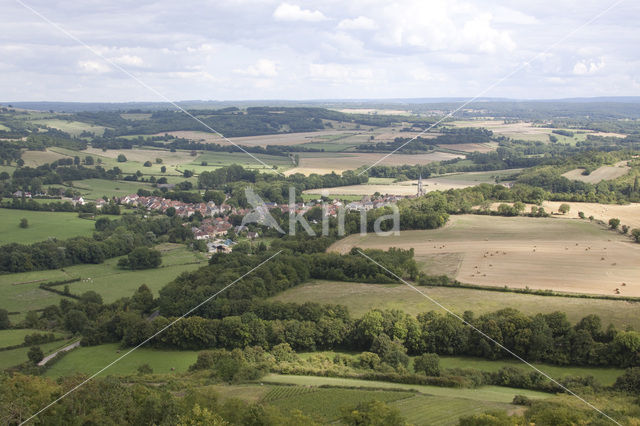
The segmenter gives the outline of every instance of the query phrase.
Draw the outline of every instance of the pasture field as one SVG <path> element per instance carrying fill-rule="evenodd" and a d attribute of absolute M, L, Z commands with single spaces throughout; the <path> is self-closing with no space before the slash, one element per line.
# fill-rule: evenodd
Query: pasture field
<path fill-rule="evenodd" d="M 18 243 L 27 244 L 45 240 L 51 237 L 61 239 L 65 239 L 82 235 L 90 235 L 94 229 L 94 221 L 86 219 L 79 218 L 77 213 L 67 212 L 52 212 L 20 210 L 0 208 L 0 245 L 11 243 Z M 20 228 L 19 225 L 21 218 L 26 218 L 28 222 L 28 228 Z"/>
<path fill-rule="evenodd" d="M 38 287 L 40 283 L 57 280 L 64 280 L 70 278 L 67 274 L 60 270 L 55 270 L 51 271 L 41 271 L 0 275 L 0 308 L 5 309 L 10 312 L 18 312 L 20 313 L 9 317 L 13 324 L 23 319 L 27 311 L 46 308 L 45 307 L 51 305 L 57 305 L 63 297 L 54 293 L 43 290 Z"/>
<path fill-rule="evenodd" d="M 334 172 L 339 173 L 348 170 L 353 170 L 363 166 L 370 166 L 387 154 L 375 153 L 339 153 L 334 154 L 326 153 L 300 153 L 300 165 L 292 169 L 288 170 L 286 174 L 301 173 L 308 175 L 312 173 L 323 174 Z M 461 157 L 460 155 L 440 152 L 434 152 L 435 153 L 409 155 L 407 154 L 395 154 L 388 157 L 378 164 L 383 165 L 401 165 L 408 164 L 412 165 L 421 164 L 426 164 L 438 161 L 448 160 Z"/>
<path fill-rule="evenodd" d="M 40 271 L 0 275 L 0 308 L 13 312 L 19 312 L 19 315 L 11 315 L 10 319 L 14 323 L 23 319 L 27 311 L 41 309 L 53 304 L 58 305 L 63 296 L 39 288 L 39 284 L 46 282 L 65 280 L 76 278 L 90 279 L 68 284 L 72 294 L 81 294 L 90 290 L 95 291 L 101 295 L 105 303 L 110 303 L 122 297 L 130 297 L 140 285 L 146 284 L 156 296 L 158 291 L 182 272 L 191 271 L 196 269 L 204 264 L 203 255 L 187 250 L 184 246 L 176 244 L 164 244 L 156 247 L 162 252 L 163 265 L 159 268 L 148 270 L 130 271 L 117 268 L 118 258 L 109 259 L 99 265 L 89 264 L 72 266 L 59 270 Z"/>
<path fill-rule="evenodd" d="M 24 151 L 21 158 L 25 161 L 25 166 L 32 167 L 37 167 L 41 165 L 48 164 L 60 159 L 65 158 L 72 158 L 72 156 L 65 154 L 53 151 L 52 149 L 47 149 L 43 151 L 29 150 Z"/>
<path fill-rule="evenodd" d="M 582 175 L 583 169 L 574 169 L 563 174 L 563 176 L 571 180 L 577 180 L 588 183 L 596 184 L 604 180 L 612 180 L 625 175 L 631 169 L 625 164 L 628 162 L 624 161 L 614 166 L 602 166 L 592 172 L 588 175 Z"/>
<path fill-rule="evenodd" d="M 135 375 L 139 366 L 146 363 L 153 369 L 155 374 L 183 373 L 187 371 L 189 366 L 195 363 L 197 356 L 197 351 L 181 351 L 163 350 L 141 347 L 103 372 L 100 376 L 117 375 Z M 91 347 L 80 347 L 71 351 L 47 370 L 44 376 L 54 378 L 73 375 L 79 373 L 90 375 L 104 367 L 125 353 L 128 349 L 121 349 L 118 344 L 105 344 Z"/>
<path fill-rule="evenodd" d="M 49 119 L 33 120 L 34 124 L 44 125 L 53 128 L 69 133 L 72 136 L 79 136 L 84 131 L 95 133 L 98 136 L 102 136 L 104 132 L 105 127 L 77 121 L 71 121 L 54 118 L 47 118 Z"/>
<path fill-rule="evenodd" d="M 443 144 L 438 146 L 442 149 L 448 149 L 457 151 L 470 152 L 476 152 L 485 153 L 493 151 L 498 147 L 498 143 L 494 142 L 488 142 L 486 143 L 475 143 L 453 144 Z"/>
<path fill-rule="evenodd" d="M 441 229 L 404 232 L 399 236 L 352 235 L 334 244 L 330 250 L 345 252 L 354 247 L 386 249 L 390 247 L 414 248 L 417 260 L 427 273 L 440 274 L 444 272 L 464 283 L 515 288 L 528 288 L 566 292 L 593 294 L 615 295 L 617 288 L 622 296 L 640 297 L 640 247 L 628 238 L 585 221 L 545 218 L 480 216 L 476 215 L 460 215 L 451 217 L 447 225 Z"/>
<path fill-rule="evenodd" d="M 29 360 L 27 354 L 30 348 L 29 346 L 16 349 L 4 351 L 0 351 L 0 371 L 12 367 L 16 366 Z M 67 341 L 57 341 L 38 345 L 45 355 L 46 355 L 56 350 L 69 344 Z"/>
<path fill-rule="evenodd" d="M 83 280 L 69 284 L 70 292 L 76 294 L 81 294 L 87 291 L 95 291 L 101 295 L 105 303 L 111 303 L 123 297 L 130 297 L 142 284 L 146 284 L 156 296 L 159 290 L 183 272 L 192 271 L 204 265 L 205 261 L 203 255 L 188 250 L 182 245 L 167 244 L 157 247 L 162 253 L 162 265 L 158 268 L 134 271 L 118 269 L 117 264 L 119 258 L 108 259 L 104 263 L 97 265 L 84 264 L 65 268 L 65 272 L 72 278 L 80 276 Z"/>
<path fill-rule="evenodd" d="M 524 395 L 534 399 L 542 399 L 552 397 L 552 395 L 543 392 L 497 386 L 483 386 L 475 389 L 467 388 L 451 388 L 426 385 L 417 385 L 355 379 L 326 377 L 270 374 L 263 378 L 264 383 L 277 384 L 289 384 L 301 386 L 326 386 L 376 389 L 390 389 L 412 391 L 422 394 L 452 398 L 462 398 L 468 400 L 491 402 L 510 403 L 515 395 Z"/>
<path fill-rule="evenodd" d="M 461 316 L 467 310 L 472 310 L 478 315 L 509 307 L 517 309 L 528 315 L 558 311 L 565 312 L 572 323 L 576 323 L 586 315 L 591 313 L 600 316 L 605 327 L 610 323 L 621 329 L 632 327 L 636 330 L 640 329 L 640 303 L 614 300 L 604 300 L 580 298 L 542 296 L 526 294 L 446 287 L 418 287 L 421 291 Z M 445 312 L 436 305 L 404 284 L 372 284 L 316 280 L 296 287 L 274 296 L 271 300 L 295 303 L 310 302 L 345 305 L 353 316 L 358 317 L 372 309 L 399 309 L 413 315 L 429 311 Z"/>
<path fill-rule="evenodd" d="M 110 150 L 104 151 L 100 149 L 89 147 L 80 154 L 116 159 L 119 154 L 124 154 L 128 161 L 132 161 L 142 163 L 146 161 L 151 161 L 154 165 L 156 157 L 162 159 L 162 164 L 168 167 L 190 162 L 193 158 L 188 151 L 177 150 L 175 153 L 168 150 L 153 148 L 140 148 L 120 150 Z"/>
<path fill-rule="evenodd" d="M 33 333 L 48 334 L 50 331 L 45 331 L 34 329 L 8 329 L 6 330 L 0 330 L 0 348 L 3 348 L 11 346 L 19 345 L 24 343 L 24 337 Z M 62 337 L 61 333 L 53 333 L 58 337 Z"/>
<path fill-rule="evenodd" d="M 101 179 L 86 179 L 72 182 L 73 189 L 78 190 L 86 200 L 95 200 L 104 196 L 113 197 L 115 196 L 120 197 L 136 193 L 138 189 L 142 188 L 151 191 L 155 189 L 151 184 L 144 182 L 116 181 Z"/>

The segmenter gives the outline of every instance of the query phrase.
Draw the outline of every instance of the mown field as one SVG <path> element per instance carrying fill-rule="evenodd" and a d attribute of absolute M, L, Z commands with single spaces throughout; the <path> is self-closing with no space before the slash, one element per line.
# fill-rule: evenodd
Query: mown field
<path fill-rule="evenodd" d="M 612 180 L 625 175 L 631 169 L 626 165 L 627 161 L 623 161 L 616 165 L 612 166 L 602 166 L 593 171 L 588 175 L 583 175 L 582 173 L 585 169 L 574 169 L 563 174 L 563 176 L 571 180 L 577 180 L 589 183 L 596 184 L 604 180 Z"/>
<path fill-rule="evenodd" d="M 335 243 L 330 249 L 334 251 L 345 252 L 354 247 L 386 249 L 390 247 L 414 248 L 416 259 L 422 264 L 422 269 L 431 274 L 447 274 L 465 283 L 480 285 L 551 290 L 565 292 L 616 295 L 616 289 L 624 296 L 640 297 L 640 247 L 628 238 L 585 221 L 548 218 L 506 217 L 467 215 L 451 216 L 447 225 L 441 229 L 405 232 L 398 236 L 352 235 Z"/>
<path fill-rule="evenodd" d="M 62 296 L 39 288 L 40 283 L 80 278 L 84 280 L 68 284 L 72 294 L 81 294 L 90 290 L 98 293 L 102 296 L 105 303 L 110 303 L 122 297 L 130 297 L 140 285 L 145 284 L 156 294 L 164 286 L 183 272 L 195 270 L 204 264 L 202 255 L 188 250 L 182 245 L 165 244 L 159 247 L 163 253 L 163 265 L 159 268 L 150 270 L 130 271 L 117 268 L 118 258 L 110 259 L 101 264 L 76 265 L 59 270 L 41 271 L 0 275 L 0 292 L 3 296 L 0 300 L 0 308 L 6 309 L 11 312 L 17 312 L 21 314 L 9 316 L 12 322 L 20 321 L 28 311 L 40 309 L 53 304 L 58 304 Z"/>
<path fill-rule="evenodd" d="M 131 375 L 137 373 L 137 368 L 143 364 L 149 364 L 156 374 L 165 374 L 186 372 L 189 366 L 196 362 L 197 356 L 197 351 L 181 351 L 159 350 L 142 347 L 128 355 L 101 374 L 102 376 L 115 375 Z M 78 348 L 71 351 L 47 370 L 45 376 L 54 378 L 82 373 L 89 375 L 98 371 L 124 354 L 128 349 L 121 349 L 118 344 L 105 344 L 102 345 Z"/>
<path fill-rule="evenodd" d="M 46 118 L 48 119 L 33 120 L 33 124 L 38 124 L 57 129 L 68 133 L 72 136 L 79 136 L 84 131 L 95 133 L 98 136 L 102 136 L 104 132 L 105 127 L 77 121 L 72 121 L 55 118 Z"/>
<path fill-rule="evenodd" d="M 94 229 L 94 221 L 86 219 L 79 218 L 77 213 L 55 212 L 47 212 L 7 209 L 0 209 L 0 244 L 17 243 L 27 244 L 51 238 L 65 239 L 82 235 L 90 235 Z M 21 228 L 19 225 L 21 218 L 26 218 L 28 222 L 28 228 Z"/>
<path fill-rule="evenodd" d="M 142 182 L 116 181 L 100 179 L 88 179 L 86 180 L 74 181 L 72 184 L 74 190 L 78 190 L 86 200 L 94 200 L 105 197 L 103 196 L 112 197 L 116 196 L 120 197 L 136 193 L 138 189 L 142 188 L 151 191 L 155 189 L 150 184 Z"/>
<path fill-rule="evenodd" d="M 513 293 L 445 287 L 419 287 L 420 290 L 451 310 L 461 315 L 467 310 L 471 310 L 478 314 L 492 312 L 509 307 L 517 309 L 529 315 L 559 311 L 566 313 L 570 321 L 575 323 L 588 314 L 595 314 L 600 316 L 604 325 L 613 324 L 620 329 L 631 327 L 640 330 L 640 303 L 623 301 L 541 296 Z M 297 303 L 312 302 L 345 305 L 354 316 L 359 317 L 372 309 L 399 309 L 413 315 L 430 311 L 443 311 L 439 307 L 426 298 L 404 284 L 371 284 L 325 281 L 313 281 L 285 291 L 271 299 L 279 301 Z"/>

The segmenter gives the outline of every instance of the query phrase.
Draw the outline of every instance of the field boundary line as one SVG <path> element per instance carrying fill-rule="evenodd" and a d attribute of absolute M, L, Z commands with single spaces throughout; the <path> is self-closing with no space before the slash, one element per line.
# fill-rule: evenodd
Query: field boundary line
<path fill-rule="evenodd" d="M 580 30 L 587 26 L 626 0 L 616 0 L 607 7 L 579 26 L 569 32 L 542 51 L 533 56 L 521 64 L 513 70 L 494 82 L 486 88 L 434 123 L 388 154 L 382 157 L 370 166 L 358 173 L 358 175 L 362 175 L 375 166 L 404 147 L 429 131 L 436 126 L 454 115 L 463 108 L 472 103 L 491 90 L 526 67 L 532 62 L 536 61 Z"/>
<path fill-rule="evenodd" d="M 204 305 L 223 292 L 234 285 L 253 272 L 280 254 L 283 250 L 280 250 L 227 285 L 177 318 L 142 342 L 99 370 L 77 385 L 20 423 L 20 425 L 24 425 L 75 391 L 124 358 L 150 341 L 202 306 Z"/>
<path fill-rule="evenodd" d="M 366 254 L 362 250 L 357 249 L 358 253 L 375 264 L 386 272 L 406 285 L 463 323 L 463 325 L 467 326 L 503 350 L 545 377 L 550 380 L 566 392 L 573 396 L 609 420 L 616 424 L 621 426 L 621 424 L 585 399 L 568 388 L 546 373 L 535 366 L 482 331 L 451 310 L 440 303 L 436 300 L 402 278 Z"/>
<path fill-rule="evenodd" d="M 284 174 L 261 160 L 207 124 L 170 99 L 159 91 L 146 83 L 138 77 L 102 54 L 74 35 L 39 12 L 29 5 L 20 0 L 14 0 L 19 4 L 50 25 L 57 29 L 68 37 L 84 47 L 97 56 L 115 68 L 128 76 L 145 88 L 153 93 L 203 126 L 246 154 L 264 166 L 283 176 Z"/>

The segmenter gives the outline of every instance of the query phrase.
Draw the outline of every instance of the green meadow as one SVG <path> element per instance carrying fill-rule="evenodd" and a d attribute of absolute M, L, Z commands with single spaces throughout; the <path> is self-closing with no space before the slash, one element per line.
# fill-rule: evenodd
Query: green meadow
<path fill-rule="evenodd" d="M 82 235 L 90 235 L 94 229 L 94 221 L 79 218 L 77 213 L 57 212 L 48 212 L 32 211 L 8 209 L 0 208 L 0 244 L 17 243 L 27 244 L 51 238 L 65 239 Z M 21 228 L 19 225 L 21 218 L 26 218 L 28 222 L 28 228 Z"/>

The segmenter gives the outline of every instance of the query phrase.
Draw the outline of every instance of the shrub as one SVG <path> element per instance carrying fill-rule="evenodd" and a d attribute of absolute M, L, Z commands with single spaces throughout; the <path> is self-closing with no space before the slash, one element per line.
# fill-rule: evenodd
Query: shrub
<path fill-rule="evenodd" d="M 28 358 L 33 364 L 37 364 L 39 362 L 44 358 L 44 354 L 41 349 L 37 346 L 32 346 L 34 347 L 31 347 L 27 354 Z"/>
<path fill-rule="evenodd" d="M 417 372 L 421 372 L 428 376 L 440 376 L 441 370 L 440 372 L 439 358 L 437 354 L 431 353 L 426 353 L 414 359 L 414 370 Z"/>
<path fill-rule="evenodd" d="M 618 229 L 618 228 L 620 224 L 620 220 L 616 218 L 611 218 L 608 223 L 611 229 Z"/>

